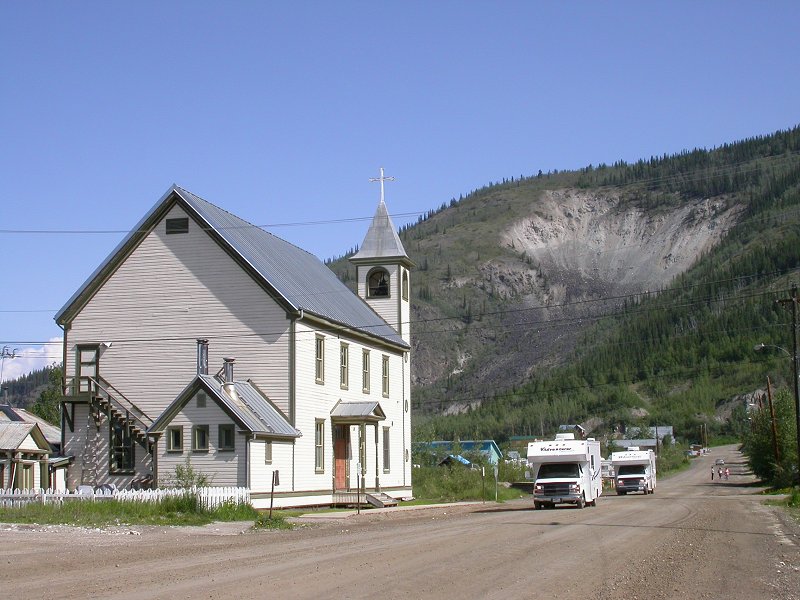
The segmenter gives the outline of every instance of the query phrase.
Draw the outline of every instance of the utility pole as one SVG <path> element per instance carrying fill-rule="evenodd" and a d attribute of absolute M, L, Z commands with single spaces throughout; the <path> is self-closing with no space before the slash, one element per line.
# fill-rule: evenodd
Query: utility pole
<path fill-rule="evenodd" d="M 17 349 L 10 350 L 8 346 L 3 346 L 0 352 L 0 382 L 4 381 L 3 380 L 3 373 L 5 360 L 6 358 L 13 359 L 17 358 Z"/>
<path fill-rule="evenodd" d="M 798 357 L 797 334 L 797 322 L 798 292 L 797 285 L 793 284 L 791 290 L 791 297 L 787 299 L 780 299 L 776 301 L 782 305 L 790 305 L 792 312 L 792 350 L 794 388 L 795 412 L 796 424 L 798 478 L 800 478 L 800 391 L 798 388 Z"/>
<path fill-rule="evenodd" d="M 771 391 L 771 383 L 769 377 L 767 377 L 767 393 L 770 412 L 773 447 L 776 464 L 780 464 L 780 458 L 777 437 L 776 421 Z"/>

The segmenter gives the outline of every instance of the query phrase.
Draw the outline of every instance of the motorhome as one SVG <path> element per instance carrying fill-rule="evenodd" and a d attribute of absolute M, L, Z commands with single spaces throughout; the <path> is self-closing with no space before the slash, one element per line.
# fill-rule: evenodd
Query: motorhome
<path fill-rule="evenodd" d="M 531 442 L 528 446 L 527 457 L 534 483 L 534 505 L 536 509 L 553 507 L 557 504 L 575 504 L 579 509 L 587 505 L 595 506 L 602 490 L 600 443 L 594 439 L 576 440 L 573 433 L 557 434 L 556 440 Z"/>
<path fill-rule="evenodd" d="M 631 447 L 624 451 L 612 453 L 611 458 L 616 478 L 616 490 L 618 495 L 624 495 L 630 492 L 640 492 L 646 495 L 655 493 L 656 483 L 656 458 L 653 450 L 641 450 L 637 447 Z"/>

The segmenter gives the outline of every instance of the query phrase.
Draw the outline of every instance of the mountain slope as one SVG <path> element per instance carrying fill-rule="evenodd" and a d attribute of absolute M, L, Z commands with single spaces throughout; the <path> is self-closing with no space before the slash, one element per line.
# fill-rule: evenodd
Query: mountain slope
<path fill-rule="evenodd" d="M 486 415 L 489 406 L 532 387 L 555 390 L 548 377 L 576 377 L 575 386 L 591 389 L 595 384 L 576 374 L 576 368 L 600 372 L 590 364 L 607 364 L 603 379 L 615 378 L 629 386 L 618 400 L 547 397 L 547 402 L 571 409 L 552 408 L 552 419 L 589 418 L 591 410 L 605 414 L 645 402 L 640 389 L 654 374 L 644 364 L 656 365 L 666 334 L 699 332 L 698 319 L 707 308 L 694 293 L 682 293 L 683 286 L 747 276 L 733 287 L 718 285 L 702 294 L 737 293 L 747 286 L 787 285 L 786 273 L 798 267 L 796 246 L 786 241 L 797 228 L 800 134 L 795 129 L 706 151 L 698 150 L 670 157 L 511 180 L 489 186 L 444 205 L 401 233 L 406 250 L 419 267 L 413 280 L 414 396 L 418 414 L 459 413 L 486 404 L 480 428 L 490 434 L 509 433 L 508 418 Z M 688 336 L 682 344 L 693 349 L 685 366 L 692 367 L 708 349 L 708 339 Z M 630 365 L 614 360 L 620 350 L 600 345 L 604 342 L 640 347 Z M 341 261 L 331 265 L 341 278 L 352 280 L 352 271 Z M 655 346 L 646 321 L 662 322 Z M 688 301 L 688 309 L 669 312 L 656 301 L 672 306 Z M 632 307 L 645 312 L 644 324 L 634 324 Z M 602 354 L 602 360 L 580 354 L 587 346 Z M 656 292 L 672 286 L 679 292 L 656 299 Z M 708 308 L 715 320 L 729 309 Z M 730 310 L 743 311 L 734 301 Z M 599 387 L 594 396 L 606 393 Z"/>

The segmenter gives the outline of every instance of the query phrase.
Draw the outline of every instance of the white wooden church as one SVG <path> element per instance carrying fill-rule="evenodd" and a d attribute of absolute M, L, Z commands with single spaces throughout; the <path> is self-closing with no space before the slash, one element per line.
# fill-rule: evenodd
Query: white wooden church
<path fill-rule="evenodd" d="M 250 487 L 254 506 L 267 506 L 274 472 L 278 472 L 274 506 L 325 505 L 357 490 L 399 498 L 412 496 L 410 444 L 410 262 L 384 204 L 381 172 L 381 200 L 359 252 L 350 259 L 357 271 L 357 296 L 313 255 L 175 185 L 169 189 L 58 312 L 55 321 L 63 328 L 64 394 L 62 401 L 62 453 L 73 458 L 66 486 L 115 484 L 118 488 L 171 485 L 178 467 L 187 465 L 211 479 L 211 485 Z"/>

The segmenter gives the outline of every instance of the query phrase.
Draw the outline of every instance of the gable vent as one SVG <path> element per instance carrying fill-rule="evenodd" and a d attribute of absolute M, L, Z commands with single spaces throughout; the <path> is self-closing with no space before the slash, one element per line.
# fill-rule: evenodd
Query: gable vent
<path fill-rule="evenodd" d="M 175 234 L 188 233 L 189 227 L 189 221 L 188 216 L 184 218 L 174 218 L 166 219 L 166 234 Z"/>

